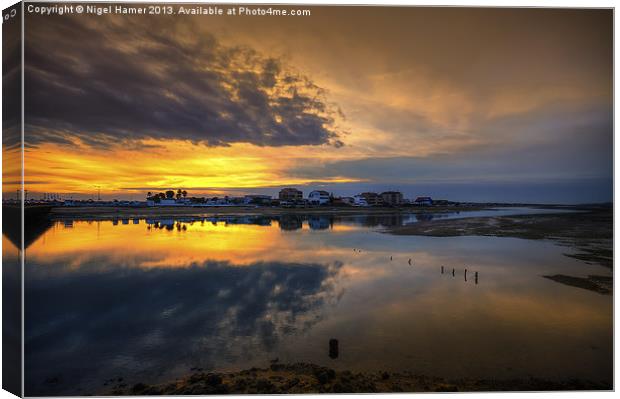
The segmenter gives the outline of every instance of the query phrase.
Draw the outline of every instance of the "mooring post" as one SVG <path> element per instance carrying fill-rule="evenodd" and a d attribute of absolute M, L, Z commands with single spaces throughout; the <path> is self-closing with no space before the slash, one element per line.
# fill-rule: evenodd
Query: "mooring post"
<path fill-rule="evenodd" d="M 337 339 L 330 339 L 329 342 L 329 357 L 333 359 L 334 359 L 338 358 L 339 354 L 339 344 Z"/>

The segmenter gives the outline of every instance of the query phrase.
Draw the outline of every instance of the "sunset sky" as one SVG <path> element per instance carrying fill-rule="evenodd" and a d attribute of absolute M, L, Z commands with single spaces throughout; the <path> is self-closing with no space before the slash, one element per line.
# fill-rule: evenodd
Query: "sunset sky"
<path fill-rule="evenodd" d="M 612 99 L 612 10 L 597 10 L 311 7 L 311 17 L 267 17 L 26 15 L 25 72 L 26 187 L 31 197 L 47 191 L 80 198 L 94 197 L 100 185 L 103 198 L 144 198 L 145 192 L 182 188 L 194 195 L 210 193 L 275 193 L 283 186 L 295 185 L 306 193 L 318 187 L 345 196 L 365 191 L 402 190 L 407 198 L 423 195 L 462 201 L 509 201 L 566 203 L 612 201 L 613 148 Z"/>

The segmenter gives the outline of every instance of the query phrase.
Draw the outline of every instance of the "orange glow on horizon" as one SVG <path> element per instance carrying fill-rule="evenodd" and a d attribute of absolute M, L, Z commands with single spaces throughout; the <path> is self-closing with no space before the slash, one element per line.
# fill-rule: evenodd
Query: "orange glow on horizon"
<path fill-rule="evenodd" d="M 21 179 L 21 152 L 19 148 L 11 150 L 7 150 L 3 149 L 2 168 L 3 168 L 2 177 L 3 192 L 8 193 L 8 198 L 15 198 L 16 190 L 21 189 L 20 181 Z"/>
<path fill-rule="evenodd" d="M 181 140 L 165 141 L 147 140 L 130 146 L 119 144 L 106 149 L 97 149 L 78 143 L 72 147 L 55 144 L 44 144 L 34 149 L 25 151 L 25 176 L 28 190 L 32 192 L 91 193 L 99 186 L 102 194 L 144 194 L 148 191 L 167 188 L 181 188 L 192 190 L 191 195 L 201 191 L 218 192 L 230 188 L 253 188 L 307 184 L 317 180 L 296 176 L 289 171 L 297 165 L 304 164 L 304 157 L 312 157 L 315 163 L 338 158 L 337 149 L 307 146 L 301 148 L 283 147 L 260 147 L 248 144 L 235 144 L 228 147 L 210 147 Z M 330 176 L 320 180 L 326 183 L 344 183 L 361 181 L 344 176 Z"/>

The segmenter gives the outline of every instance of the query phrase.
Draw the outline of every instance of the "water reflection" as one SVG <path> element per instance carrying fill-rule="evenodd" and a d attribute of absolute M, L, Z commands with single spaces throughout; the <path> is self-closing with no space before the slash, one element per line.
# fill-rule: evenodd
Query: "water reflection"
<path fill-rule="evenodd" d="M 48 207 L 33 207 L 25 209 L 24 214 L 23 247 L 27 248 L 49 229 L 53 224 L 47 217 Z M 18 207 L 3 205 L 2 233 L 10 242 L 14 247 L 18 249 L 22 247 L 22 210 Z"/>
<path fill-rule="evenodd" d="M 325 306 L 334 306 L 339 298 L 334 284 L 342 264 L 336 262 L 331 264 L 257 263 L 242 267 L 225 262 L 206 262 L 186 268 L 133 269 L 130 264 L 118 264 L 110 257 L 83 258 L 68 276 L 54 266 L 35 264 L 28 268 L 26 294 L 27 384 L 30 395 L 68 392 L 71 387 L 95 384 L 108 378 L 115 373 L 126 377 L 153 379 L 174 368 L 187 370 L 191 367 L 213 368 L 236 365 L 240 357 L 244 363 L 265 361 L 282 336 L 302 335 L 322 318 Z"/>
<path fill-rule="evenodd" d="M 499 208 L 479 211 L 461 212 L 442 212 L 438 213 L 426 212 L 416 214 L 412 213 L 388 214 L 333 215 L 329 214 L 321 215 L 285 214 L 277 216 L 249 215 L 209 216 L 191 216 L 161 219 L 157 218 L 148 218 L 143 221 L 151 225 L 156 223 L 167 230 L 173 230 L 175 223 L 181 223 L 181 230 L 184 224 L 189 224 L 211 222 L 215 227 L 220 223 L 227 225 L 244 225 L 271 226 L 275 221 L 281 230 L 290 231 L 303 229 L 305 222 L 310 230 L 324 230 L 336 227 L 354 226 L 369 227 L 396 227 L 420 221 L 431 221 L 435 219 L 449 219 L 467 217 L 494 216 L 503 216 L 520 214 L 569 212 L 564 210 L 523 208 L 515 207 L 511 208 Z M 24 235 L 24 246 L 27 248 L 53 226 L 53 222 L 44 217 L 35 216 L 27 218 Z M 20 220 L 5 216 L 3 223 L 3 233 L 15 247 L 20 247 L 21 233 L 19 228 Z M 111 224 L 118 227 L 120 221 L 122 225 L 127 225 L 131 219 L 134 225 L 140 224 L 140 218 L 112 218 Z M 70 219 L 63 219 L 64 227 L 71 228 L 76 220 Z M 10 216 L 18 214 L 5 209 L 4 214 Z M 79 219 L 91 223 L 95 220 Z"/>
<path fill-rule="evenodd" d="M 463 276 L 464 282 L 468 282 L 468 270 L 466 267 L 463 271 Z M 474 282 L 476 286 L 478 283 L 478 275 L 479 275 L 477 271 L 475 271 L 474 274 Z M 451 274 L 453 278 L 454 277 L 456 276 L 456 270 L 454 267 Z M 441 266 L 440 270 L 440 274 L 443 275 L 444 273 L 444 266 Z"/>
<path fill-rule="evenodd" d="M 279 218 L 279 225 L 282 230 L 289 231 L 301 229 L 303 225 L 303 217 L 296 215 L 284 215 Z"/>
<path fill-rule="evenodd" d="M 18 396 L 22 391 L 20 382 L 21 378 L 22 356 L 21 350 L 22 344 L 22 316 L 21 312 L 22 288 L 21 261 L 22 253 L 7 236 L 3 234 L 2 239 L 2 349 L 2 359 L 4 367 L 2 369 L 3 388 L 12 391 Z M 18 246 L 21 236 L 17 241 Z M 6 218 L 2 221 L 6 224 Z"/>
<path fill-rule="evenodd" d="M 540 275 L 566 274 L 571 275 L 605 274 L 601 268 L 562 255 L 570 249 L 542 241 L 487 237 L 457 237 L 443 238 L 396 236 L 378 233 L 374 227 L 389 223 L 409 223 L 408 217 L 352 217 L 287 215 L 279 217 L 252 216 L 159 218 L 98 221 L 73 221 L 70 227 L 57 222 L 27 249 L 26 290 L 26 394 L 33 395 L 101 392 L 103 381 L 123 377 L 127 383 L 169 381 L 197 367 L 212 371 L 266 366 L 271 358 L 286 362 L 311 362 L 341 369 L 364 370 L 394 370 L 450 377 L 517 378 L 528 377 L 609 379 L 612 372 L 612 298 L 550 281 Z"/>
<path fill-rule="evenodd" d="M 431 213 L 421 213 L 416 215 L 416 220 L 419 221 L 432 221 L 434 217 L 435 216 Z"/>

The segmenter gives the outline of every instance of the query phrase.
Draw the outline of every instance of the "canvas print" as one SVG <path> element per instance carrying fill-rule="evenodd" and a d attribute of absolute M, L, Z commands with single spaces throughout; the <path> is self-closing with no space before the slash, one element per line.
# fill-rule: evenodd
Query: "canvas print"
<path fill-rule="evenodd" d="M 3 388 L 21 396 L 267 394 L 613 390 L 613 9 L 356 6 L 281 4 L 25 2 L 3 10 Z"/>

